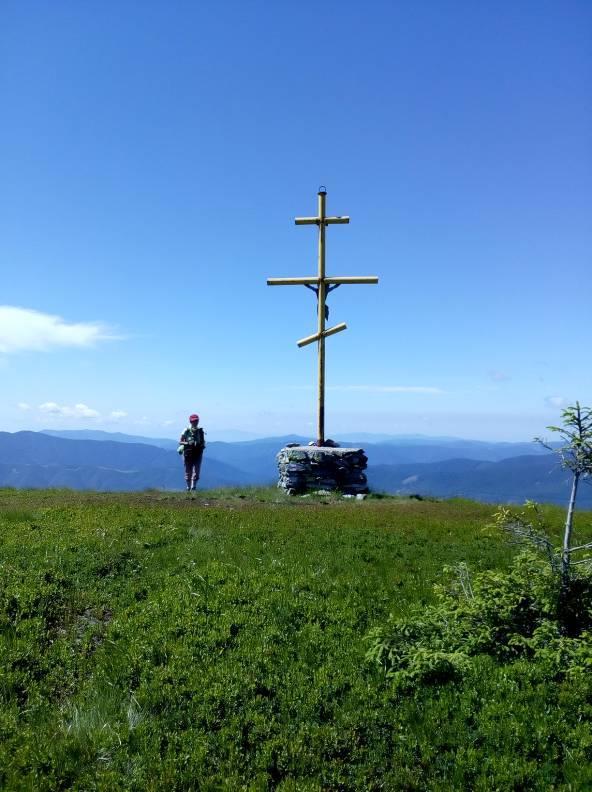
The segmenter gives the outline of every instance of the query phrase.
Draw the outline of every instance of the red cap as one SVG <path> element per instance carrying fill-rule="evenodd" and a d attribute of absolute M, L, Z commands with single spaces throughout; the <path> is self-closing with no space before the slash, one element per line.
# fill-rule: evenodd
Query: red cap
<path fill-rule="evenodd" d="M 189 421 L 191 422 L 195 421 L 199 421 L 199 415 L 195 414 L 191 414 L 189 417 Z"/>

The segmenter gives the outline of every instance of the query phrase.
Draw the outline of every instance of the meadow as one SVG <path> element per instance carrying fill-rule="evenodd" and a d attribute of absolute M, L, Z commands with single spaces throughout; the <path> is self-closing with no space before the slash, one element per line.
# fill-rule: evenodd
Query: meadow
<path fill-rule="evenodd" d="M 462 790 L 592 789 L 592 685 L 586 677 L 560 677 L 525 659 L 509 664 L 484 655 L 461 681 L 433 681 L 407 689 L 397 688 L 377 664 L 368 661 L 368 635 L 375 626 L 434 600 L 434 585 L 445 581 L 444 569 L 464 561 L 471 572 L 508 568 L 516 551 L 503 535 L 489 529 L 493 507 L 471 502 L 371 497 L 361 502 L 330 497 L 288 498 L 271 489 L 200 492 L 195 502 L 173 493 L 98 494 L 50 491 L 0 490 L 0 788 L 8 790 Z M 592 540 L 592 512 L 577 513 L 577 535 Z M 544 507 L 545 516 L 558 536 L 564 512 L 558 507 Z"/>

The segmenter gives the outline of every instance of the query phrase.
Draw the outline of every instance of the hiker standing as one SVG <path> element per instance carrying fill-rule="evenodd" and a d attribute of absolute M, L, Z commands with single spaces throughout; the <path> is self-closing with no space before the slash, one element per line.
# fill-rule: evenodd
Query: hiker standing
<path fill-rule="evenodd" d="M 196 484 L 200 476 L 200 471 L 205 443 L 205 434 L 203 428 L 199 427 L 199 417 L 196 413 L 189 416 L 189 426 L 183 432 L 180 438 L 179 453 L 182 453 L 184 458 L 185 476 L 187 493 L 194 492 L 196 488 Z"/>

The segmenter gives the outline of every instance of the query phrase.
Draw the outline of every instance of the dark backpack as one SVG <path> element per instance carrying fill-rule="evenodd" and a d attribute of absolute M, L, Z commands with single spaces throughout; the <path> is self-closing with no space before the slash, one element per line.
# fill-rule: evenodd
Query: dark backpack
<path fill-rule="evenodd" d="M 188 451 L 198 449 L 205 449 L 205 435 L 204 430 L 199 426 L 194 433 L 189 429 L 185 430 L 183 437 L 186 442 L 185 449 Z"/>

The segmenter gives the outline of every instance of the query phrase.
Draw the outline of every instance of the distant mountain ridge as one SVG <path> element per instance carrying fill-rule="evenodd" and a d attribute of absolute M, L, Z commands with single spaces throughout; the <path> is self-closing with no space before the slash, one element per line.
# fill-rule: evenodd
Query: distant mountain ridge
<path fill-rule="evenodd" d="M 153 438 L 142 436 L 131 435 L 119 432 L 109 432 L 101 430 L 42 430 L 41 434 L 64 439 L 80 440 L 103 441 L 125 443 L 149 445 L 171 450 L 175 450 L 178 444 L 174 439 L 162 438 Z"/>
<path fill-rule="evenodd" d="M 498 449 L 496 456 L 500 457 L 516 455 L 520 449 L 530 449 L 529 453 L 540 453 L 540 447 L 532 441 L 520 441 L 516 442 L 504 441 L 489 441 L 461 438 L 450 436 L 433 436 L 417 434 L 382 434 L 361 432 L 363 433 L 342 433 L 336 436 L 336 440 L 345 445 L 395 445 L 407 448 L 411 446 L 426 446 L 456 448 L 464 452 L 471 449 L 476 454 L 479 450 L 488 454 L 487 449 Z M 170 449 L 176 448 L 178 442 L 173 438 L 159 438 L 100 430 L 85 429 L 81 430 L 61 430 L 43 429 L 40 433 L 66 439 L 76 439 L 133 443 L 140 443 Z M 224 433 L 212 432 L 210 442 L 231 444 L 268 442 L 274 440 L 278 442 L 298 442 L 307 445 L 311 438 L 296 434 L 251 437 L 245 432 L 239 439 L 221 440 L 219 435 Z M 231 435 L 241 434 L 234 430 Z"/>
<path fill-rule="evenodd" d="M 527 498 L 564 504 L 568 493 L 568 476 L 558 467 L 556 457 L 534 443 L 495 443 L 454 438 L 404 437 L 397 443 L 390 435 L 388 442 L 370 443 L 343 441 L 342 446 L 363 446 L 369 457 L 368 477 L 371 488 L 391 493 L 430 495 L 438 497 L 465 497 L 485 501 L 522 502 Z M 182 460 L 176 453 L 177 441 L 90 430 L 61 432 L 49 430 L 44 432 L 0 433 L 0 486 L 29 487 L 66 487 L 102 490 L 181 489 L 184 485 Z M 296 435 L 235 442 L 208 442 L 200 485 L 206 488 L 226 486 L 269 485 L 277 480 L 276 453 L 288 442 L 306 443 L 307 439 Z M 588 487 L 581 489 L 580 506 L 588 502 Z"/>
<path fill-rule="evenodd" d="M 182 460 L 176 452 L 141 443 L 70 439 L 65 439 L 36 432 L 19 432 L 12 434 L 0 431 L 0 486 L 43 487 L 57 486 L 81 489 L 116 490 L 155 488 L 180 489 L 184 486 Z M 222 461 L 211 459 L 203 467 L 202 482 L 203 487 L 238 486 L 258 483 L 258 478 L 247 471 L 238 470 Z"/>
<path fill-rule="evenodd" d="M 419 464 L 377 465 L 370 469 L 369 480 L 372 487 L 389 493 L 402 495 L 419 494 L 445 498 L 458 497 L 493 503 L 523 503 L 526 499 L 563 505 L 567 503 L 571 485 L 571 473 L 560 467 L 555 455 L 517 456 L 494 462 L 465 459 L 451 459 L 441 462 Z M 579 489 L 578 508 L 583 509 L 592 509 L 592 487 L 585 484 Z"/>
<path fill-rule="evenodd" d="M 395 442 L 396 436 L 388 436 L 389 442 L 375 443 L 361 442 L 352 435 L 345 440 L 339 438 L 343 446 L 364 446 L 369 458 L 370 473 L 376 466 L 442 462 L 449 459 L 462 458 L 495 462 L 512 456 L 543 455 L 548 453 L 539 445 L 532 443 L 496 443 L 455 438 L 433 438 L 415 435 L 404 435 L 401 443 Z M 285 444 L 292 442 L 307 444 L 309 439 L 298 435 L 283 436 L 229 443 L 216 441 L 208 442 L 204 472 L 213 459 L 244 472 L 245 476 L 254 476 L 257 483 L 268 484 L 277 480 L 276 454 Z M 111 440 L 112 434 L 105 432 L 97 433 L 87 430 L 86 436 L 105 442 Z M 123 435 L 125 442 L 132 442 L 135 436 Z M 168 443 L 177 448 L 177 442 L 162 440 L 163 445 Z M 142 442 L 147 442 L 150 438 L 142 438 Z M 69 437 L 72 433 L 63 433 Z"/>
<path fill-rule="evenodd" d="M 67 439 L 93 440 L 100 441 L 110 441 L 126 443 L 138 443 L 160 447 L 170 450 L 175 450 L 178 444 L 177 440 L 172 438 L 150 437 L 138 435 L 131 435 L 126 433 L 87 429 L 79 430 L 57 430 L 45 429 L 40 432 L 47 435 Z M 254 436 L 250 432 L 224 431 L 212 433 L 211 441 L 228 443 L 243 442 L 257 442 L 261 439 L 269 439 Z M 234 439 L 222 439 L 227 435 Z"/>

